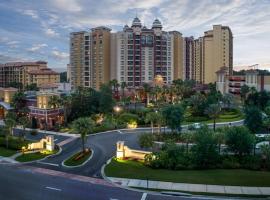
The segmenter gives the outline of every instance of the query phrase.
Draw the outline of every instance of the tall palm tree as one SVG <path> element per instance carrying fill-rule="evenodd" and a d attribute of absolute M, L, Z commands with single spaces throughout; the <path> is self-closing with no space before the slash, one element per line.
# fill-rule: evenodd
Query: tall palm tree
<path fill-rule="evenodd" d="M 64 116 L 64 123 L 66 127 L 67 125 L 67 121 L 68 117 L 70 114 L 71 110 L 72 100 L 71 96 L 65 96 L 60 99 L 60 104 L 63 108 Z"/>
<path fill-rule="evenodd" d="M 21 116 L 23 117 L 20 117 L 18 121 L 19 121 L 19 124 L 23 127 L 22 138 L 23 142 L 25 139 L 25 131 L 26 127 L 30 124 L 29 118 L 25 116 Z"/>
<path fill-rule="evenodd" d="M 213 128 L 215 132 L 216 126 L 216 120 L 220 114 L 221 112 L 221 108 L 219 104 L 212 104 L 210 105 L 205 110 L 205 114 L 207 114 L 212 120 L 213 118 Z"/>
<path fill-rule="evenodd" d="M 80 134 L 81 135 L 82 147 L 82 151 L 86 153 L 85 142 L 87 134 L 89 134 L 93 129 L 94 123 L 90 118 L 86 117 L 82 117 L 80 118 L 79 118 L 74 121 L 73 120 L 72 127 L 73 131 Z"/>
<path fill-rule="evenodd" d="M 9 112 L 6 116 L 5 121 L 4 119 L 5 124 L 5 128 L 6 127 L 8 131 L 6 131 L 6 146 L 8 149 L 9 141 L 9 136 L 12 135 L 13 137 L 13 129 L 16 125 L 17 124 L 16 119 L 16 114 L 12 112 Z"/>
<path fill-rule="evenodd" d="M 122 91 L 121 94 L 122 92 L 121 99 L 123 99 L 125 95 L 125 88 L 127 87 L 127 83 L 125 82 L 121 82 L 121 86 L 120 84 L 121 90 Z"/>

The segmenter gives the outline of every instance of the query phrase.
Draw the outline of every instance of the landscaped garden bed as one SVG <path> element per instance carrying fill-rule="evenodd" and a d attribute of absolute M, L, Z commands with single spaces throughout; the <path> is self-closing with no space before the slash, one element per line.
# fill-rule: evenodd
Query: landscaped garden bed
<path fill-rule="evenodd" d="M 44 150 L 32 153 L 25 153 L 17 157 L 15 160 L 19 162 L 29 162 L 39 160 L 51 155 L 55 154 L 60 150 L 56 149 L 53 151 Z"/>
<path fill-rule="evenodd" d="M 64 161 L 64 165 L 68 166 L 72 166 L 73 167 L 81 165 L 87 161 L 92 154 L 92 151 L 90 149 L 86 149 L 85 152 L 83 152 L 81 151 L 76 153 L 66 160 Z"/>
<path fill-rule="evenodd" d="M 138 161 L 126 160 L 120 160 L 112 159 L 111 163 L 105 167 L 105 172 L 106 176 L 111 177 L 129 178 L 136 179 L 150 180 L 163 181 L 184 183 L 205 184 L 218 185 L 251 186 L 270 187 L 270 172 L 264 171 L 255 171 L 239 169 L 219 169 L 197 170 L 177 170 L 157 169 L 153 169 L 144 165 L 143 162 Z"/>

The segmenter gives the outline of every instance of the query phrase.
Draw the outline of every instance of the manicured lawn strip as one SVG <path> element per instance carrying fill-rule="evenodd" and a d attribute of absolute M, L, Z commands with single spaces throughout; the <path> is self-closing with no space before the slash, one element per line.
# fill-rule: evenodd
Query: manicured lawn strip
<path fill-rule="evenodd" d="M 106 176 L 113 177 L 128 178 L 150 180 L 163 181 L 185 183 L 205 184 L 218 185 L 253 186 L 270 187 L 270 172 L 243 170 L 236 169 L 234 170 L 219 169 L 213 170 L 181 170 L 177 171 L 161 169 L 152 169 L 143 165 L 142 163 L 134 161 L 126 160 L 122 161 L 122 160 L 117 161 L 113 159 L 111 163 L 105 168 L 105 172 Z"/>
<path fill-rule="evenodd" d="M 8 149 L 3 147 L 0 147 L 0 156 L 7 157 L 9 157 L 15 154 L 17 151 L 12 149 Z"/>
<path fill-rule="evenodd" d="M 52 152 L 46 151 L 42 152 L 44 153 L 39 152 L 31 153 L 23 154 L 17 157 L 15 160 L 21 162 L 28 162 L 41 159 L 46 157 L 47 156 L 54 154 L 58 152 L 58 150 L 56 150 Z"/>
<path fill-rule="evenodd" d="M 85 155 L 78 160 L 75 160 L 75 158 L 81 153 L 79 152 L 78 152 L 70 157 L 70 158 L 65 161 L 64 164 L 68 166 L 75 166 L 79 165 L 83 163 L 91 156 L 92 152 L 90 151 L 86 153 L 85 154 Z"/>

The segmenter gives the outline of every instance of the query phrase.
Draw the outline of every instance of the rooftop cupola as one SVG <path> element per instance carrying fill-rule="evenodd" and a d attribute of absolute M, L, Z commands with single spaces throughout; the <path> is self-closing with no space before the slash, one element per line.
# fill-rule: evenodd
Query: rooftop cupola
<path fill-rule="evenodd" d="M 142 26 L 141 22 L 138 17 L 136 17 L 133 19 L 132 26 L 133 27 L 141 27 Z"/>
<path fill-rule="evenodd" d="M 152 26 L 152 29 L 158 28 L 162 29 L 162 25 L 160 21 L 157 19 L 155 19 Z"/>

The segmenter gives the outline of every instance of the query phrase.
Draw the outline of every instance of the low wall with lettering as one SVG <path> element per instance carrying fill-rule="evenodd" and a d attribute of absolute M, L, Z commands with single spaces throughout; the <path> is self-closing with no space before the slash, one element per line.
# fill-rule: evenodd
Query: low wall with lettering
<path fill-rule="evenodd" d="M 116 145 L 117 145 L 117 148 L 116 157 L 120 159 L 130 158 L 135 159 L 144 159 L 145 157 L 145 155 L 147 155 L 153 152 L 145 151 L 131 149 L 128 147 L 124 145 L 124 141 L 118 141 Z"/>
<path fill-rule="evenodd" d="M 45 149 L 51 151 L 55 150 L 54 149 L 54 138 L 51 134 L 50 136 L 45 136 L 47 137 L 42 139 L 38 142 L 37 142 L 29 144 L 28 145 L 27 149 L 30 150 Z"/>

